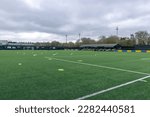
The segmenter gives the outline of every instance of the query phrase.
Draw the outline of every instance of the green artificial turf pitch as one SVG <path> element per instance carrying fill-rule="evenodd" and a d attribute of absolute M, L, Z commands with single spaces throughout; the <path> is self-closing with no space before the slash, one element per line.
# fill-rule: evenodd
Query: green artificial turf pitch
<path fill-rule="evenodd" d="M 136 80 L 150 75 L 150 53 L 128 53 L 106 52 L 82 51 L 71 51 L 67 50 L 61 51 L 29 51 L 0 51 L 0 99 L 17 100 L 15 99 L 36 100 L 67 100 L 78 99 L 87 95 L 90 96 L 83 99 L 99 100 L 103 99 L 107 100 L 118 99 L 150 99 L 150 78 L 145 79 L 141 81 Z M 130 81 L 137 81 L 136 82 L 130 84 L 111 89 L 116 86 L 130 82 Z M 100 92 L 101 91 L 105 91 L 95 95 L 90 95 L 96 92 Z M 107 88 L 112 90 L 106 91 Z"/>

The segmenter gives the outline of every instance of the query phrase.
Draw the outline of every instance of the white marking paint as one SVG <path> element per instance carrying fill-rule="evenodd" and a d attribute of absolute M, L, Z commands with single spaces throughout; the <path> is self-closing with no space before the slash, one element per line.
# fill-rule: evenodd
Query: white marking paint
<path fill-rule="evenodd" d="M 79 62 L 67 60 L 64 59 L 52 58 L 54 60 L 66 62 L 77 64 L 85 65 L 95 67 L 102 68 L 115 70 L 120 71 L 132 73 L 144 75 L 150 75 L 150 73 L 141 72 L 137 71 L 130 70 L 118 68 L 106 66 L 98 65 L 87 63 Z M 46 57 L 44 58 L 48 58 L 50 57 Z"/>
<path fill-rule="evenodd" d="M 150 60 L 150 58 L 141 58 L 141 60 Z"/>
<path fill-rule="evenodd" d="M 62 59 L 52 58 L 59 61 L 74 63 L 77 64 L 86 65 L 90 66 L 103 68 L 115 70 L 122 71 L 126 72 L 139 74 L 144 75 L 149 75 L 132 81 L 130 81 L 126 83 L 121 84 L 110 88 L 99 91 L 91 94 L 80 97 L 75 100 L 81 100 L 89 98 L 103 93 L 116 89 L 129 85 L 135 83 L 139 81 L 146 80 L 144 79 L 150 78 L 150 73 L 147 73 L 135 71 L 123 69 L 111 67 L 105 66 L 97 65 L 86 63 L 82 63 L 68 60 Z M 50 57 L 46 57 L 44 58 L 48 58 Z"/>
<path fill-rule="evenodd" d="M 77 60 L 78 62 L 82 62 L 84 60 Z"/>
<path fill-rule="evenodd" d="M 33 56 L 37 56 L 37 54 L 33 54 Z"/>
<path fill-rule="evenodd" d="M 144 80 L 140 80 L 141 82 L 145 82 L 146 83 L 148 81 Z"/>
<path fill-rule="evenodd" d="M 130 81 L 126 83 L 121 84 L 107 89 L 96 92 L 88 95 L 86 95 L 76 99 L 77 100 L 81 100 L 89 98 L 103 93 L 114 90 L 115 89 L 117 89 L 131 84 L 135 83 L 139 81 L 144 80 L 148 78 L 150 78 L 150 76 L 146 76 L 141 78 L 140 78 L 136 80 Z"/>
<path fill-rule="evenodd" d="M 57 54 L 58 53 L 54 53 L 53 56 L 56 56 Z"/>
<path fill-rule="evenodd" d="M 23 65 L 21 64 L 23 63 L 18 63 L 19 66 Z"/>
<path fill-rule="evenodd" d="M 58 71 L 62 71 L 61 72 L 65 70 L 63 69 L 58 69 Z"/>

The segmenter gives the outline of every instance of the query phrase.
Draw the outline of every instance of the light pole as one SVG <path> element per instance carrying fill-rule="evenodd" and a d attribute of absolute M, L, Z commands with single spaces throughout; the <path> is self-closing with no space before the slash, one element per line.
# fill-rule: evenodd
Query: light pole
<path fill-rule="evenodd" d="M 68 40 L 68 38 L 67 40 L 68 36 L 67 34 L 66 37 L 66 45 Z"/>
<path fill-rule="evenodd" d="M 81 42 L 81 34 L 79 32 L 79 42 Z"/>
<path fill-rule="evenodd" d="M 119 29 L 117 25 L 116 30 L 116 35 L 118 38 L 118 35 Z"/>

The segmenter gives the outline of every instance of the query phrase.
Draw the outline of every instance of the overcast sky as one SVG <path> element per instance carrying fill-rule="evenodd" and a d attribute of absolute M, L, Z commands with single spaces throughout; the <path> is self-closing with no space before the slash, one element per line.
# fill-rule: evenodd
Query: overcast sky
<path fill-rule="evenodd" d="M 118 25 L 119 29 L 119 36 L 130 36 L 130 34 L 140 30 L 146 30 L 150 32 L 150 0 L 0 0 L 0 40 L 23 41 L 34 41 L 32 42 L 40 41 L 53 41 L 55 40 L 64 42 L 66 33 L 68 36 L 68 40 L 73 41 L 78 40 L 78 35 L 80 32 L 82 37 L 86 37 L 97 38 L 102 35 L 108 36 L 117 34 L 116 33 L 115 29 Z"/>

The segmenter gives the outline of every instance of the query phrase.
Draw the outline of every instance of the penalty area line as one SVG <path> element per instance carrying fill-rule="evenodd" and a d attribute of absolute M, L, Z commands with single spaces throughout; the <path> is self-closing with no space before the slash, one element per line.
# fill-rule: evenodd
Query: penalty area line
<path fill-rule="evenodd" d="M 117 89 L 131 84 L 135 83 L 139 81 L 144 80 L 148 78 L 150 78 L 150 74 L 149 76 L 147 76 L 140 78 L 136 80 L 131 81 L 126 83 L 121 84 L 107 89 L 96 92 L 91 94 L 80 97 L 74 100 L 81 100 L 89 98 L 103 93 L 114 90 L 115 89 Z"/>
<path fill-rule="evenodd" d="M 150 73 L 146 73 L 137 71 L 135 71 L 124 69 L 112 67 L 99 65 L 92 64 L 83 62 L 77 62 L 63 59 L 60 59 L 52 57 L 44 57 L 48 59 L 49 58 L 51 58 L 55 60 L 60 61 L 72 63 L 77 64 L 89 66 L 102 68 L 115 70 L 120 71 L 132 73 L 144 75 L 150 75 Z"/>

